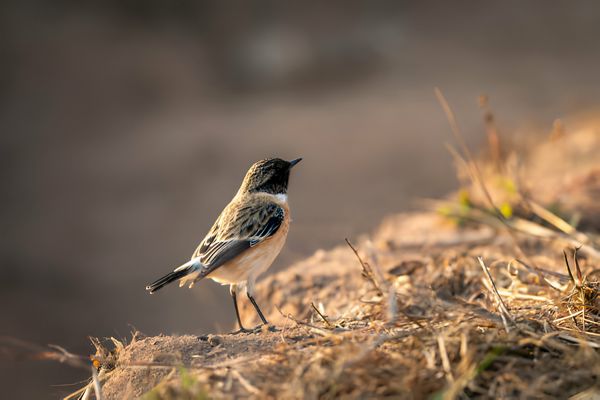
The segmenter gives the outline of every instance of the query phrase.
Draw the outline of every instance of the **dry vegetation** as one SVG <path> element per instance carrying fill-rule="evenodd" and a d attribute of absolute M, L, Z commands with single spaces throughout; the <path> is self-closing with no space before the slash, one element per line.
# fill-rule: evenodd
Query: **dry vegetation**
<path fill-rule="evenodd" d="M 135 337 L 127 344 L 99 345 L 94 361 L 96 376 L 88 386 L 72 396 L 94 397 L 94 382 L 106 400 L 142 396 L 146 399 L 257 398 L 357 398 L 378 397 L 419 398 L 597 398 L 600 394 L 600 269 L 599 221 L 600 167 L 600 137 L 595 124 L 569 131 L 557 123 L 553 133 L 528 151 L 502 148 L 490 113 L 486 117 L 490 145 L 486 158 L 476 164 L 456 132 L 459 150 L 454 150 L 459 176 L 464 178 L 461 190 L 446 200 L 432 202 L 431 211 L 389 217 L 372 236 L 318 253 L 280 273 L 264 279 L 259 288 L 260 303 L 273 305 L 270 316 L 279 331 L 232 335 Z M 253 315 L 248 307 L 242 313 Z"/>

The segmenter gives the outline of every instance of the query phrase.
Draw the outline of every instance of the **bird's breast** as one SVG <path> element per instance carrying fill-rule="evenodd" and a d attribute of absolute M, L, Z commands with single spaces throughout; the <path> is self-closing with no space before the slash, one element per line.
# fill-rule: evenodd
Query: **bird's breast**
<path fill-rule="evenodd" d="M 217 282 L 223 284 L 235 284 L 248 281 L 250 279 L 254 280 L 268 269 L 280 252 L 285 243 L 289 229 L 290 218 L 288 205 L 283 205 L 285 212 L 285 216 L 283 221 L 276 233 L 259 244 L 245 251 L 232 260 L 228 262 L 209 274 L 208 277 Z"/>

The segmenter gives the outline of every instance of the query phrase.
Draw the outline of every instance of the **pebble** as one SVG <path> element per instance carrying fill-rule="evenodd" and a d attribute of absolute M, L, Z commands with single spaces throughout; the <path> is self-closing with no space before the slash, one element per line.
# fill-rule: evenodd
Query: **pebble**
<path fill-rule="evenodd" d="M 213 346 L 219 346 L 223 341 L 222 337 L 218 335 L 215 335 L 209 334 L 207 338 L 208 343 Z"/>

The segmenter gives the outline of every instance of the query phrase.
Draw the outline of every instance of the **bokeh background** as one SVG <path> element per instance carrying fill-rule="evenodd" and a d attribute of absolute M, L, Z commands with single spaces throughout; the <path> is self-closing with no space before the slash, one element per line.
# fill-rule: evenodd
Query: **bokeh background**
<path fill-rule="evenodd" d="M 600 4 L 595 2 L 543 1 L 484 2 L 312 1 L 257 1 L 135 0 L 69 1 L 6 0 L 0 4 L 0 179 L 2 185 L 0 215 L 0 334 L 42 344 L 55 343 L 81 355 L 93 352 L 86 336 L 127 338 L 134 327 L 146 334 L 227 331 L 235 325 L 227 289 L 206 281 L 191 291 L 170 287 L 154 296 L 146 295 L 143 286 L 188 258 L 212 222 L 234 194 L 249 164 L 264 157 L 305 158 L 292 175 L 290 193 L 294 219 L 288 243 L 271 271 L 283 268 L 294 261 L 374 228 L 385 215 L 418 206 L 418 198 L 441 196 L 456 184 L 445 142 L 449 140 L 449 127 L 432 91 L 438 85 L 452 104 L 469 143 L 475 148 L 485 140 L 478 95 L 489 94 L 502 133 L 549 132 L 554 119 L 591 109 L 599 103 L 600 38 Z M 22 360 L 0 353 L 0 384 L 3 398 L 56 398 L 78 386 L 55 386 L 84 380 L 89 373 L 53 363 Z"/>

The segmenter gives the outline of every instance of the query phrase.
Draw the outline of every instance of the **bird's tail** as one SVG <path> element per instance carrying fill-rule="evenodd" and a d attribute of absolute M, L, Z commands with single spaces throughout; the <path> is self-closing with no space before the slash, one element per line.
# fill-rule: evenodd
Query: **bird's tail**
<path fill-rule="evenodd" d="M 198 271 L 201 265 L 197 259 L 193 259 L 188 262 L 175 269 L 174 271 L 160 278 L 146 287 L 146 290 L 151 294 L 157 291 L 163 287 L 175 281 L 183 278 Z"/>

